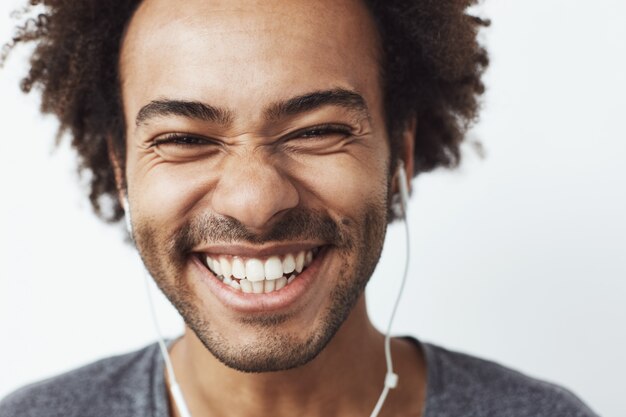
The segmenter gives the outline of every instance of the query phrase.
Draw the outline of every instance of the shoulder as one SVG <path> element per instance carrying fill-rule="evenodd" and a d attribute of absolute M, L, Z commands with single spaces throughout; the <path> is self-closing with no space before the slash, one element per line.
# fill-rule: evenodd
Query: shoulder
<path fill-rule="evenodd" d="M 494 362 L 428 344 L 422 343 L 429 368 L 428 400 L 426 417 L 436 417 L 445 415 L 493 417 L 598 417 L 578 397 L 568 390 L 557 385 L 528 376 Z"/>
<path fill-rule="evenodd" d="M 66 373 L 19 389 L 0 401 L 0 417 L 50 417 L 125 416 L 135 415 L 144 406 L 141 395 L 136 395 L 142 391 L 149 392 L 155 375 L 151 377 L 153 371 L 156 346 L 152 345 L 138 351 L 101 360 Z"/>

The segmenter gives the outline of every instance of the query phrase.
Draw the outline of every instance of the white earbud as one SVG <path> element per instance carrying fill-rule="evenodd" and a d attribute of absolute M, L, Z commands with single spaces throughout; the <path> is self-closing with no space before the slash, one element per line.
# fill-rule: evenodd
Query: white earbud
<path fill-rule="evenodd" d="M 406 219 L 406 216 L 409 198 L 409 189 L 407 181 L 407 177 L 403 162 L 403 161 L 399 159 L 396 174 L 398 181 L 399 192 L 393 195 L 392 203 L 391 207 L 396 217 L 402 219 Z"/>
<path fill-rule="evenodd" d="M 131 237 L 132 238 L 133 233 L 132 226 L 130 210 L 129 204 L 127 196 L 124 196 L 121 203 L 124 211 L 125 223 L 126 229 Z"/>
<path fill-rule="evenodd" d="M 399 184 L 400 195 L 403 214 L 403 217 L 405 217 L 407 212 L 409 197 L 409 189 L 408 185 L 406 172 L 405 170 L 403 161 L 399 159 L 397 171 Z"/>

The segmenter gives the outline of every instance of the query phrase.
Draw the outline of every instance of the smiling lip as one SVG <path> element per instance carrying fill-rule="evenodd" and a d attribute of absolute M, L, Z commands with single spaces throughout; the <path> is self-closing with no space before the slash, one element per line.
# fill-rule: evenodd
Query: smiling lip
<path fill-rule="evenodd" d="M 199 256 L 192 256 L 193 273 L 202 284 L 206 285 L 213 295 L 227 308 L 242 313 L 266 313 L 284 309 L 297 302 L 312 284 L 328 251 L 328 247 L 324 245 L 309 266 L 305 269 L 289 284 L 277 291 L 262 294 L 246 293 L 235 289 L 221 281 L 208 269 Z M 272 254 L 291 251 L 295 248 L 311 248 L 313 245 L 290 245 L 278 250 L 274 247 L 271 251 Z M 211 248 L 212 253 L 218 252 L 222 254 L 234 253 L 243 256 L 242 250 L 224 248 Z M 255 257 L 271 253 L 267 251 L 254 251 Z"/>

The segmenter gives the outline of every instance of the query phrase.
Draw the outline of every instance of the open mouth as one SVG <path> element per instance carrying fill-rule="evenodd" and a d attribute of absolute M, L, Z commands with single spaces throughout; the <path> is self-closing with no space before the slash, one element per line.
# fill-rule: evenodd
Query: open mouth
<path fill-rule="evenodd" d="M 321 247 L 317 247 L 306 250 L 260 258 L 227 255 L 203 254 L 199 255 L 202 262 L 218 279 L 235 290 L 245 293 L 252 293 L 256 294 L 269 293 L 280 290 L 292 283 L 314 260 L 320 252 Z"/>

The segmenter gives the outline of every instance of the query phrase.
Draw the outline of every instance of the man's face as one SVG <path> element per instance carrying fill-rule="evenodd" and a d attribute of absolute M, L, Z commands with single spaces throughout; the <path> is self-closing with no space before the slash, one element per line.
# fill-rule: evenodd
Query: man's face
<path fill-rule="evenodd" d="M 359 1 L 187 1 L 145 0 L 133 18 L 123 45 L 121 64 L 122 91 L 127 129 L 126 177 L 136 243 L 148 270 L 205 346 L 225 364 L 247 372 L 287 369 L 309 362 L 328 343 L 359 298 L 379 258 L 386 228 L 389 181 L 389 148 L 383 119 L 376 29 L 365 7 Z"/>

